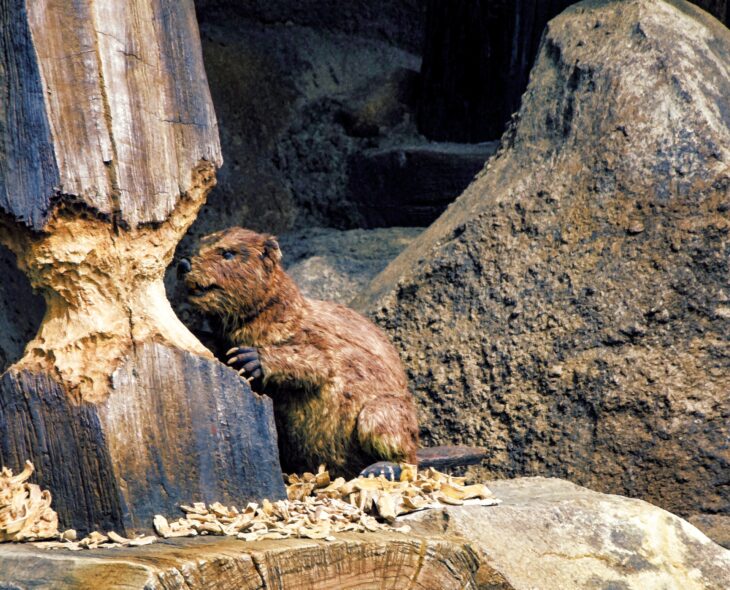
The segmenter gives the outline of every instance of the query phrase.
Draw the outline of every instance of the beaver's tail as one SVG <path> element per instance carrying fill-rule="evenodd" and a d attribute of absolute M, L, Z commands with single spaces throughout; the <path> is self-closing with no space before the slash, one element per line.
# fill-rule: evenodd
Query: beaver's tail
<path fill-rule="evenodd" d="M 444 470 L 455 467 L 471 465 L 480 463 L 487 456 L 488 452 L 486 448 L 459 445 L 455 446 L 439 446 L 419 449 L 416 454 L 419 469 L 432 468 L 439 470 Z M 374 477 L 383 476 L 390 480 L 400 480 L 402 468 L 399 464 L 388 461 L 381 461 L 368 466 L 359 475 L 363 477 Z"/>
<path fill-rule="evenodd" d="M 461 445 L 453 446 L 438 446 L 419 449 L 417 452 L 418 468 L 426 468 L 431 467 L 438 470 L 443 470 L 455 467 L 478 464 L 487 457 L 488 451 L 486 448 Z"/>

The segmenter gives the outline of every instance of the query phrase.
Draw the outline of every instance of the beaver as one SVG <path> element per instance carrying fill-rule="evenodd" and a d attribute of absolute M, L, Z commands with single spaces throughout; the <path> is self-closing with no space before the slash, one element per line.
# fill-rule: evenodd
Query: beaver
<path fill-rule="evenodd" d="M 418 452 L 418 427 L 416 406 L 398 353 L 380 328 L 363 316 L 342 305 L 305 297 L 282 267 L 282 254 L 275 236 L 232 227 L 201 239 L 197 254 L 181 261 L 178 270 L 189 290 L 189 302 L 216 322 L 229 347 L 226 361 L 254 386 L 273 399 L 282 467 L 286 471 L 315 470 L 322 463 L 337 475 L 382 474 L 397 478 L 399 462 L 443 467 L 473 463 L 484 457 L 484 450 L 467 447 L 438 447 Z"/>
<path fill-rule="evenodd" d="M 190 302 L 207 315 L 217 317 L 223 334 L 233 348 L 228 351 L 228 363 L 248 378 L 273 400 L 282 466 L 286 471 L 313 470 L 323 463 L 334 473 L 353 477 L 366 466 L 379 461 L 415 463 L 418 444 L 418 428 L 416 407 L 398 354 L 383 332 L 363 316 L 342 305 L 306 298 L 282 268 L 280 247 L 273 236 L 233 227 L 201 239 L 199 252 L 182 266 Z"/>

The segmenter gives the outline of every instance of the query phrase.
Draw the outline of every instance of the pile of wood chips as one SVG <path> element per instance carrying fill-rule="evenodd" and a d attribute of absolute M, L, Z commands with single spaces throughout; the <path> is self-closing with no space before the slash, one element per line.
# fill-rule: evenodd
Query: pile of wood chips
<path fill-rule="evenodd" d="M 51 494 L 47 491 L 42 491 L 38 485 L 26 483 L 35 470 L 32 462 L 26 461 L 25 467 L 21 473 L 14 475 L 10 469 L 4 468 L 0 471 L 0 542 L 23 542 L 54 538 L 58 535 L 58 518 L 56 513 L 51 507 Z"/>
<path fill-rule="evenodd" d="M 37 545 L 39 548 L 50 549 L 62 548 L 74 551 L 78 551 L 84 549 L 107 549 L 123 547 L 136 547 L 151 544 L 157 542 L 157 537 L 152 535 L 148 536 L 140 536 L 132 539 L 124 537 L 112 531 L 106 534 L 97 532 L 93 532 L 81 540 L 77 540 L 77 534 L 75 530 L 71 529 L 56 535 L 59 540 L 39 543 Z"/>
<path fill-rule="evenodd" d="M 172 522 L 160 515 L 155 516 L 153 524 L 158 536 L 165 538 L 211 535 L 232 536 L 247 541 L 299 538 L 335 540 L 334 533 L 348 532 L 385 531 L 410 532 L 409 525 L 393 526 L 397 516 L 442 505 L 478 504 L 487 506 L 500 503 L 484 484 L 466 485 L 465 478 L 455 477 L 430 469 L 419 472 L 413 465 L 403 465 L 400 481 L 390 481 L 383 477 L 360 477 L 347 481 L 343 478 L 332 479 L 323 465 L 316 474 L 291 475 L 287 477 L 287 500 L 272 502 L 250 503 L 243 509 L 225 506 L 220 503 L 183 505 L 184 517 Z M 74 550 L 148 545 L 158 540 L 154 535 L 129 539 L 113 532 L 103 534 L 96 532 L 79 541 L 73 529 L 59 534 L 56 514 L 50 508 L 50 493 L 24 481 L 34 472 L 29 462 L 24 472 L 15 477 L 7 470 L 0 471 L 0 541 L 27 541 L 53 538 L 58 540 L 37 544 L 44 548 L 63 548 Z"/>
<path fill-rule="evenodd" d="M 96 532 L 77 542 L 76 531 L 70 530 L 60 533 L 58 529 L 58 516 L 51 507 L 52 499 L 50 491 L 40 489 L 39 485 L 26 483 L 36 469 L 30 461 L 26 461 L 24 470 L 15 476 L 9 468 L 1 468 L 0 473 L 0 542 L 29 542 L 56 539 L 56 541 L 38 543 L 38 547 L 47 548 L 61 547 L 72 550 L 144 545 L 157 541 L 155 536 L 151 536 L 134 539 L 127 539 L 113 532 L 106 535 Z"/>
<path fill-rule="evenodd" d="M 187 516 L 171 523 L 161 516 L 155 517 L 154 523 L 157 533 L 165 538 L 201 535 L 220 535 L 235 536 L 246 541 L 294 538 L 334 540 L 333 534 L 341 532 L 389 531 L 410 532 L 408 524 L 398 527 L 392 526 L 397 516 L 445 504 L 452 505 L 472 504 L 493 505 L 499 503 L 484 484 L 465 485 L 465 478 L 453 477 L 431 469 L 419 473 L 413 465 L 403 465 L 400 481 L 390 481 L 383 477 L 356 478 L 347 482 L 343 477 L 333 480 L 322 465 L 317 474 L 288 475 L 287 501 L 250 503 L 243 511 L 217 503 L 207 506 L 202 503 L 181 507 Z"/>

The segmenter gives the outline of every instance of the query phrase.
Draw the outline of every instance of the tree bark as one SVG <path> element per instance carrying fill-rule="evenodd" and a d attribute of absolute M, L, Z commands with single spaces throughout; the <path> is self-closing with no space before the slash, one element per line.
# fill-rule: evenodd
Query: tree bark
<path fill-rule="evenodd" d="M 283 497 L 270 400 L 256 396 L 234 372 L 220 365 L 175 316 L 164 293 L 163 275 L 178 242 L 196 216 L 215 180 L 215 170 L 221 163 L 217 125 L 206 81 L 192 0 L 1 0 L 0 5 L 2 155 L 0 161 L 0 241 L 16 253 L 19 266 L 46 300 L 47 311 L 37 337 L 27 345 L 23 358 L 0 379 L 0 462 L 17 469 L 26 458 L 35 461 L 40 482 L 54 494 L 63 525 L 83 530 L 94 528 L 149 528 L 152 513 L 174 511 L 178 502 L 203 499 L 241 502 L 259 496 Z"/>

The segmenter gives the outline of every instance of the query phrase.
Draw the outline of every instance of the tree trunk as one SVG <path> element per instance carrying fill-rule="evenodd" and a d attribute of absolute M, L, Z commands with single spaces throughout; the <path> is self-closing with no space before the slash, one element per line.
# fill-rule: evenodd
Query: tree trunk
<path fill-rule="evenodd" d="M 32 545 L 9 544 L 0 548 L 0 579 L 11 584 L 2 588 L 31 587 L 35 590 L 96 590 L 100 588 L 132 590 L 208 590 L 220 588 L 247 590 L 277 589 L 282 590 L 366 590 L 377 588 L 427 590 L 475 590 L 479 588 L 512 589 L 511 585 L 480 586 L 478 577 L 493 574 L 491 579 L 504 580 L 485 563 L 478 572 L 479 558 L 467 542 L 455 537 L 406 536 L 398 533 L 350 533 L 337 535 L 337 541 L 314 541 L 307 539 L 272 540 L 250 543 L 228 538 L 175 539 L 142 548 L 119 548 L 109 551 L 100 550 L 79 552 L 42 550 Z"/>
<path fill-rule="evenodd" d="M 164 293 L 163 275 L 179 240 L 195 218 L 215 180 L 215 170 L 221 162 L 216 120 L 208 91 L 192 0 L 0 0 L 0 81 L 4 91 L 0 97 L 0 142 L 0 241 L 16 253 L 19 266 L 46 300 L 47 312 L 36 338 L 27 345 L 24 357 L 0 378 L 0 463 L 18 469 L 26 458 L 35 462 L 40 483 L 52 491 L 63 525 L 83 530 L 94 528 L 150 528 L 154 512 L 173 512 L 179 502 L 197 500 L 244 501 L 252 497 L 283 497 L 270 400 L 256 396 L 236 374 L 216 361 L 175 316 Z"/>

